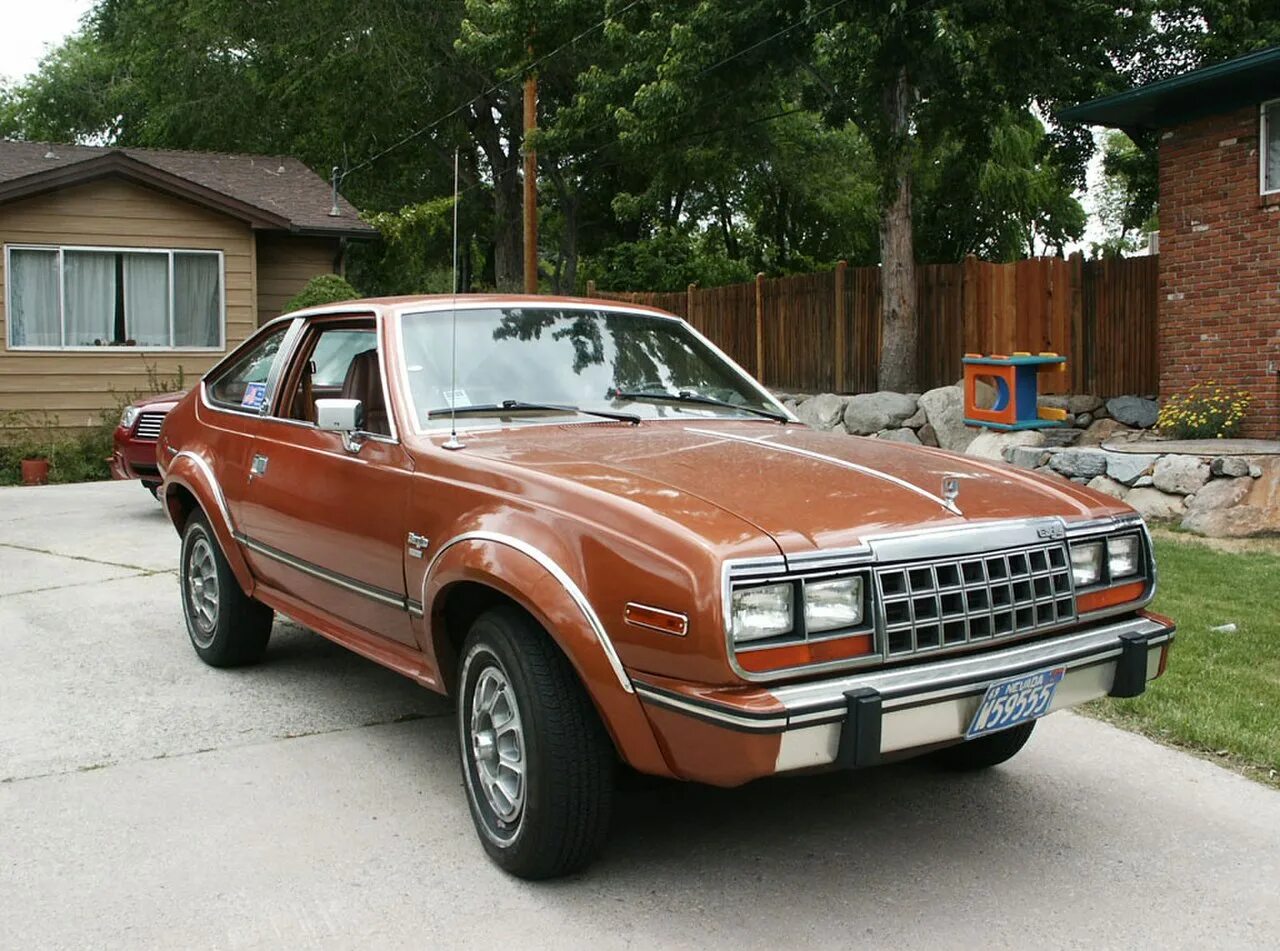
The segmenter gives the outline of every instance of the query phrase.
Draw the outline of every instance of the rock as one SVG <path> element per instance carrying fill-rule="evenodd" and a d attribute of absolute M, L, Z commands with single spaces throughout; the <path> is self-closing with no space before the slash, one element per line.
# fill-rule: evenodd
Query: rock
<path fill-rule="evenodd" d="M 1200 510 L 1188 514 L 1180 524 L 1183 530 L 1207 537 L 1246 537 L 1275 531 L 1275 525 L 1269 528 L 1263 527 L 1266 515 L 1262 509 L 1249 505 L 1237 505 L 1225 508 Z"/>
<path fill-rule="evenodd" d="M 1247 460 L 1240 457 L 1227 456 L 1229 457 L 1216 457 L 1210 461 L 1210 472 L 1213 477 L 1221 477 L 1238 478 L 1250 476 L 1250 465 Z"/>
<path fill-rule="evenodd" d="M 1086 428 L 1093 423 L 1093 416 L 1089 413 L 1083 413 L 1075 416 L 1075 423 L 1077 427 Z"/>
<path fill-rule="evenodd" d="M 939 445 L 936 432 L 931 424 L 926 423 L 917 430 L 917 435 L 922 445 L 933 447 L 938 447 Z"/>
<path fill-rule="evenodd" d="M 1166 455 L 1158 459 L 1153 468 L 1152 475 L 1155 488 L 1166 492 L 1187 495 L 1195 494 L 1208 480 L 1210 475 L 1209 466 L 1200 457 L 1181 455 Z"/>
<path fill-rule="evenodd" d="M 1155 488 L 1148 487 L 1132 488 L 1125 497 L 1125 502 L 1132 507 L 1148 520 L 1166 520 L 1181 517 L 1186 509 L 1182 496 L 1166 494 Z"/>
<path fill-rule="evenodd" d="M 921 441 L 914 430 L 905 427 L 894 429 L 885 429 L 875 434 L 876 438 L 884 440 L 915 445 L 922 445 Z"/>
<path fill-rule="evenodd" d="M 1145 476 L 1160 457 L 1156 455 L 1118 452 L 1107 452 L 1107 475 L 1112 479 L 1127 486 L 1135 486 L 1141 477 Z"/>
<path fill-rule="evenodd" d="M 1105 475 L 1099 475 L 1090 480 L 1087 484 L 1088 488 L 1098 491 L 1118 499 L 1124 499 L 1129 490 L 1123 484 Z"/>
<path fill-rule="evenodd" d="M 1045 464 L 1049 457 L 1049 453 L 1038 447 L 1019 446 L 1015 445 L 1004 449 L 1004 460 L 1010 464 L 1024 469 L 1036 469 Z"/>
<path fill-rule="evenodd" d="M 1133 483 L 1133 487 L 1150 487 L 1154 485 L 1154 481 L 1150 475 L 1142 475 Z"/>
<path fill-rule="evenodd" d="M 1050 447 L 1062 447 L 1075 445 L 1083 434 L 1082 429 L 1067 427 L 1052 427 L 1041 431 L 1045 434 L 1045 446 Z"/>
<path fill-rule="evenodd" d="M 1129 427 L 1113 419 L 1105 418 L 1095 420 L 1081 436 L 1079 440 L 1079 445 L 1100 445 L 1117 435 L 1134 431 Z"/>
<path fill-rule="evenodd" d="M 802 422 L 815 429 L 826 431 L 832 430 L 840 423 L 845 407 L 845 399 L 830 393 L 816 395 L 800 404 L 796 414 Z"/>
<path fill-rule="evenodd" d="M 1188 513 L 1212 511 L 1237 505 L 1244 499 L 1252 486 L 1252 480 L 1246 478 L 1227 478 L 1212 480 L 1206 484 L 1188 500 Z"/>
<path fill-rule="evenodd" d="M 961 452 L 973 441 L 978 431 L 965 426 L 963 419 L 963 390 L 957 386 L 945 386 L 933 389 L 919 396 L 919 404 L 925 411 L 929 426 L 933 427 L 938 444 L 941 448 Z"/>
<path fill-rule="evenodd" d="M 1148 429 L 1154 426 L 1158 417 L 1159 408 L 1155 401 L 1135 396 L 1123 396 L 1110 399 L 1105 404 L 1110 416 L 1127 425 L 1137 428 Z"/>
<path fill-rule="evenodd" d="M 1249 463 L 1249 476 L 1254 479 L 1260 478 L 1263 474 L 1262 469 L 1257 463 Z"/>
<path fill-rule="evenodd" d="M 1044 443 L 1044 437 L 1041 432 L 1034 430 L 1026 430 L 1005 432 L 983 429 L 963 452 L 967 455 L 999 462 L 1005 460 L 1005 450 L 1014 447 L 1041 447 Z"/>
<path fill-rule="evenodd" d="M 996 388 L 979 378 L 975 385 L 975 400 L 978 408 L 989 409 L 994 406 L 996 397 Z M 955 385 L 961 392 L 963 398 L 964 382 L 963 376 Z"/>
<path fill-rule="evenodd" d="M 902 422 L 902 426 L 914 429 L 918 429 L 924 426 L 927 422 L 927 417 L 922 407 L 919 407 L 913 415 Z M 916 399 L 918 403 L 918 397 Z"/>
<path fill-rule="evenodd" d="M 1071 414 L 1096 414 L 1097 410 L 1103 406 L 1103 400 L 1096 396 L 1084 394 L 1068 396 L 1067 409 Z"/>
<path fill-rule="evenodd" d="M 882 430 L 896 428 L 918 411 L 917 397 L 885 391 L 850 396 L 844 410 L 844 426 L 849 433 L 857 435 L 867 435 L 876 433 Z"/>
<path fill-rule="evenodd" d="M 789 411 L 794 414 L 798 411 L 798 402 L 794 399 L 787 399 L 783 401 L 783 406 Z"/>
<path fill-rule="evenodd" d="M 1051 469 L 1069 478 L 1082 478 L 1088 480 L 1107 473 L 1107 455 L 1100 450 L 1086 449 L 1064 449 L 1053 454 L 1048 464 Z"/>

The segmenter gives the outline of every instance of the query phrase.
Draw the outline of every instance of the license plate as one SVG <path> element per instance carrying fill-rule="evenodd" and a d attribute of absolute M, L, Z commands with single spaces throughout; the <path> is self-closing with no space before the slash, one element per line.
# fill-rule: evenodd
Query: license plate
<path fill-rule="evenodd" d="M 1049 711 L 1057 686 L 1064 676 L 1065 668 L 1055 669 L 1022 675 L 990 684 L 966 733 L 966 740 L 1003 730 L 1039 718 Z"/>

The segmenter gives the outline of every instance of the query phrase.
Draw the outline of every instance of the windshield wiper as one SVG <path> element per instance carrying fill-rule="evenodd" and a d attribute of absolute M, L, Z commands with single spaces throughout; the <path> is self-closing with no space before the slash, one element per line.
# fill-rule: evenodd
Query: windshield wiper
<path fill-rule="evenodd" d="M 732 402 L 684 390 L 674 393 L 663 391 L 632 391 L 616 390 L 611 394 L 615 399 L 635 401 L 676 402 L 714 406 L 742 411 L 783 423 L 791 422 L 786 416 L 776 411 Z"/>
<path fill-rule="evenodd" d="M 472 404 L 456 407 L 445 407 L 428 410 L 428 416 L 433 417 L 476 415 L 501 415 L 505 412 L 520 412 L 524 411 L 590 415 L 638 425 L 642 418 L 634 414 L 604 410 L 584 409 L 573 405 L 531 402 L 516 400 L 504 400 L 500 403 L 480 404 Z"/>

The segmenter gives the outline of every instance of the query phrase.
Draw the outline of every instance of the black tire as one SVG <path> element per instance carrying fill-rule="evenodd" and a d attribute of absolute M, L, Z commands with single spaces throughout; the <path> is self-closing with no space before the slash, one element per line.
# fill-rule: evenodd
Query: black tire
<path fill-rule="evenodd" d="M 180 564 L 180 586 L 184 615 L 189 636 L 196 653 L 208 665 L 221 668 L 249 665 L 260 660 L 267 646 L 273 622 L 273 611 L 244 593 L 225 558 L 204 514 L 197 509 L 189 516 L 183 531 Z M 211 600 L 209 589 L 212 580 Z"/>
<path fill-rule="evenodd" d="M 607 835 L 613 802 L 615 758 L 612 745 L 576 673 L 548 635 L 528 616 L 509 606 L 487 610 L 472 624 L 461 653 L 457 715 L 461 762 L 469 807 L 483 847 L 496 864 L 517 877 L 533 880 L 562 876 L 581 869 L 596 857 Z M 524 776 L 516 787 L 512 765 L 517 757 Z M 495 780 L 482 785 L 484 776 Z M 514 717 L 508 715 L 514 700 Z"/>
<path fill-rule="evenodd" d="M 946 769 L 957 771 L 978 771 L 1004 763 L 1018 753 L 1028 741 L 1035 727 L 1035 720 L 1015 727 L 939 750 L 932 754 L 934 761 Z"/>

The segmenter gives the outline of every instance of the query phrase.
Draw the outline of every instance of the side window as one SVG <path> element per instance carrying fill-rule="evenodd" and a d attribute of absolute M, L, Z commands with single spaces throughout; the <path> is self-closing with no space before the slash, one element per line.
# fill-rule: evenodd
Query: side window
<path fill-rule="evenodd" d="M 208 394 L 211 401 L 225 407 L 259 413 L 266 402 L 268 379 L 289 325 L 286 323 L 261 340 L 208 385 Z"/>
<path fill-rule="evenodd" d="M 375 328 L 372 321 L 344 322 L 314 330 L 301 351 L 305 357 L 290 376 L 291 396 L 282 403 L 290 419 L 315 423 L 316 417 L 315 400 L 329 398 L 357 399 L 361 401 L 364 413 L 364 430 L 373 434 L 390 435 L 390 425 L 384 397 Z"/>

